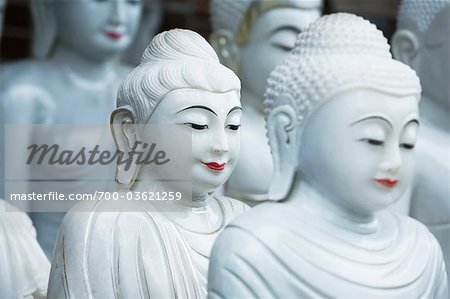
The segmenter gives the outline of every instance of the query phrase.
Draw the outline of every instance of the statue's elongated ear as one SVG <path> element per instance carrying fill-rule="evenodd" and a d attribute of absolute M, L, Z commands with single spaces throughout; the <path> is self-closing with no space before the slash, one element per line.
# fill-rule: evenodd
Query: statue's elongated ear
<path fill-rule="evenodd" d="M 132 159 L 133 155 L 128 154 L 133 150 L 139 150 L 137 141 L 141 140 L 139 136 L 139 131 L 135 122 L 135 114 L 133 108 L 130 106 L 123 106 L 113 111 L 110 118 L 110 125 L 111 131 L 116 147 L 118 151 L 124 153 L 122 161 L 126 159 Z M 128 163 L 119 163 L 116 167 L 116 172 L 115 176 L 116 186 L 120 189 L 130 189 L 134 183 L 139 173 L 139 166 L 135 161 L 131 161 Z"/>
<path fill-rule="evenodd" d="M 238 73 L 239 67 L 239 48 L 231 32 L 227 30 L 219 30 L 212 33 L 209 38 L 209 41 L 213 48 L 216 52 L 221 62 L 236 73 Z"/>
<path fill-rule="evenodd" d="M 137 132 L 135 124 L 135 115 L 134 111 L 132 107 L 127 105 L 118 108 L 111 113 L 110 119 L 111 131 L 117 148 L 121 150 L 126 150 L 131 149 L 134 144 L 137 140 Z"/>
<path fill-rule="evenodd" d="M 269 199 L 276 201 L 281 200 L 286 198 L 290 191 L 294 181 L 297 165 L 297 154 L 298 123 L 297 117 L 293 107 L 286 104 L 274 108 L 269 114 L 267 119 L 268 133 L 274 165 L 274 170 L 269 191 Z"/>
<path fill-rule="evenodd" d="M 420 42 L 418 38 L 415 33 L 409 30 L 401 29 L 396 31 L 392 39 L 392 50 L 394 58 L 414 68 L 414 60 L 420 47 Z"/>

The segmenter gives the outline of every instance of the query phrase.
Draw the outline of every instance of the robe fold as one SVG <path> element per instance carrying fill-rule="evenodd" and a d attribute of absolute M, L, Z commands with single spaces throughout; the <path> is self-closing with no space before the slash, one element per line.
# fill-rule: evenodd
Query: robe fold
<path fill-rule="evenodd" d="M 285 204 L 269 203 L 255 208 L 229 224 L 214 245 L 211 257 L 209 273 L 208 298 L 341 298 L 345 299 L 396 298 L 447 299 L 447 284 L 445 268 L 441 250 L 436 240 L 426 227 L 413 219 L 388 212 L 382 212 L 379 216 L 378 225 L 371 227 L 356 227 L 352 230 L 345 226 L 348 222 L 342 226 L 316 219 L 313 215 L 299 212 Z"/>
<path fill-rule="evenodd" d="M 72 210 L 66 215 L 59 232 L 51 270 L 48 298 L 134 298 L 205 298 L 209 257 L 212 245 L 224 225 L 217 230 L 203 233 L 190 231 L 169 220 L 164 213 L 148 210 L 145 201 L 137 212 L 99 212 L 102 202 L 90 203 L 89 212 L 77 212 Z M 246 209 L 246 204 L 224 197 L 215 197 L 221 209 L 224 224 Z"/>
<path fill-rule="evenodd" d="M 50 264 L 36 239 L 36 232 L 28 216 L 3 200 L 0 200 L 0 298 L 45 298 L 47 290 L 47 285 L 50 268 Z"/>

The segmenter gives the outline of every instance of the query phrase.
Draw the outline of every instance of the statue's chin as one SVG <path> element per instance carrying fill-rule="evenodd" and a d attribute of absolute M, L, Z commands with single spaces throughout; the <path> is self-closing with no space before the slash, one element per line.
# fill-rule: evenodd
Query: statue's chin
<path fill-rule="evenodd" d="M 193 182 L 193 184 L 192 191 L 193 195 L 198 194 L 209 194 L 213 193 L 217 190 L 222 186 L 222 183 L 217 183 L 215 184 L 208 181 L 204 181 L 197 183 Z"/>

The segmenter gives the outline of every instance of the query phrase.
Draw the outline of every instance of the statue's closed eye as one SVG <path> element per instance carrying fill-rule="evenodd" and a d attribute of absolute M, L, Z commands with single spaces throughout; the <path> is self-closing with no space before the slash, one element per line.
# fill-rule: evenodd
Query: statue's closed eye
<path fill-rule="evenodd" d="M 402 148 L 410 150 L 414 149 L 415 145 L 414 144 L 402 143 L 401 145 L 400 143 L 400 148 Z"/>
<path fill-rule="evenodd" d="M 290 52 L 293 48 L 293 46 L 289 46 L 284 44 L 278 43 L 272 43 L 272 47 L 273 46 L 287 52 Z"/>
<path fill-rule="evenodd" d="M 358 139 L 358 141 L 365 142 L 371 145 L 378 146 L 380 146 L 384 144 L 384 141 L 370 138 L 360 138 L 362 139 Z"/>
<path fill-rule="evenodd" d="M 201 125 L 193 123 L 184 123 L 184 125 L 185 125 L 192 128 L 196 130 L 203 130 L 208 128 L 208 126 L 206 125 Z"/>
<path fill-rule="evenodd" d="M 231 130 L 236 131 L 240 128 L 240 125 L 228 125 L 225 127 Z"/>

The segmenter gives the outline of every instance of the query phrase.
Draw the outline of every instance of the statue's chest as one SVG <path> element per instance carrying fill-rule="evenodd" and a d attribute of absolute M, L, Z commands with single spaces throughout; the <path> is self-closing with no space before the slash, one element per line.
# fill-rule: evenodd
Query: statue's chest
<path fill-rule="evenodd" d="M 197 271 L 206 277 L 208 267 L 209 263 L 209 259 L 213 245 L 218 235 L 218 232 L 207 234 L 196 233 L 178 228 L 178 230 L 184 241 L 192 259 L 192 261 Z"/>
<path fill-rule="evenodd" d="M 65 84 L 61 84 L 61 86 L 56 86 L 52 88 L 51 92 L 55 101 L 56 109 L 54 118 L 54 122 L 60 124 L 94 124 L 109 123 L 109 119 L 110 113 L 115 109 L 116 94 L 116 88 L 87 89 L 79 88 L 75 86 Z"/>

